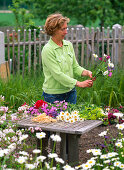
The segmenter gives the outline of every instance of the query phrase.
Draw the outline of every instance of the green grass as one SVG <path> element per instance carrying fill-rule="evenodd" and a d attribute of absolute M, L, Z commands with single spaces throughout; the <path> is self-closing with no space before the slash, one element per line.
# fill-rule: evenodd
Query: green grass
<path fill-rule="evenodd" d="M 12 13 L 0 13 L 0 26 L 14 26 L 15 25 L 15 21 L 14 14 Z"/>
<path fill-rule="evenodd" d="M 6 26 L 15 26 L 16 22 L 15 24 L 15 17 L 13 13 L 0 13 L 0 25 L 1 27 Z M 43 25 L 44 25 L 45 21 L 45 19 L 43 20 L 37 19 L 33 19 L 33 23 L 34 22 L 36 26 Z"/>
<path fill-rule="evenodd" d="M 12 74 L 10 78 L 7 82 L 1 81 L 0 82 L 0 95 L 5 96 L 5 101 L 7 101 L 7 104 L 8 106 L 13 108 L 16 109 L 20 106 L 25 102 L 29 104 L 30 104 L 34 101 L 40 100 L 42 95 L 42 89 L 43 79 L 43 75 L 42 73 L 36 76 L 25 76 L 24 78 L 20 75 L 12 76 Z"/>
<path fill-rule="evenodd" d="M 112 77 L 106 79 L 102 77 L 98 77 L 94 83 L 93 87 L 91 88 L 87 88 L 83 89 L 76 87 L 77 91 L 77 104 L 82 103 L 96 104 L 98 106 L 108 106 L 118 107 L 119 105 L 123 105 L 124 107 L 124 78 L 123 80 L 124 74 L 124 70 L 122 69 L 115 69 Z M 32 101 L 36 102 L 36 101 L 41 99 L 42 93 L 43 75 L 42 71 L 41 74 L 39 71 L 38 75 L 34 76 L 25 76 L 24 80 L 22 76 L 16 75 L 18 76 L 11 76 L 10 80 L 7 82 L 0 81 L 0 95 L 1 95 L 5 96 L 5 100 L 8 102 L 7 105 L 16 109 L 20 106 L 25 102 L 26 102 L 31 105 Z M 85 79 L 79 79 L 82 81 Z"/>

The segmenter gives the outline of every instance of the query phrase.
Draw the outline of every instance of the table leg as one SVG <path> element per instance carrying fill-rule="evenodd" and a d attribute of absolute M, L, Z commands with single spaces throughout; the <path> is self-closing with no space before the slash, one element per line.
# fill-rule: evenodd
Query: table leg
<path fill-rule="evenodd" d="M 60 156 L 66 163 L 67 159 L 67 155 L 66 144 L 66 134 L 64 133 L 60 133 L 61 138 L 60 149 Z"/>
<path fill-rule="evenodd" d="M 79 142 L 80 135 L 68 134 L 68 159 L 69 163 L 71 166 L 76 165 L 80 164 L 79 163 L 79 144 L 78 146 Z"/>

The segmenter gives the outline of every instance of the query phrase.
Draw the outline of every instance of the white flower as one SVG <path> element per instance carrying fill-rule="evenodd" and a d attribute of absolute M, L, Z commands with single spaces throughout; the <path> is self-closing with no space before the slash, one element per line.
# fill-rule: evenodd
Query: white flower
<path fill-rule="evenodd" d="M 107 109 L 106 107 L 106 111 L 110 111 L 110 110 L 109 106 Z"/>
<path fill-rule="evenodd" d="M 108 71 L 108 70 L 104 72 L 103 73 L 104 77 L 106 74 L 107 76 L 109 72 Z"/>
<path fill-rule="evenodd" d="M 85 152 L 90 153 L 92 152 L 92 149 L 89 149 Z"/>
<path fill-rule="evenodd" d="M 39 161 L 43 162 L 46 158 L 47 157 L 40 155 L 42 156 L 37 157 L 36 160 Z"/>
<path fill-rule="evenodd" d="M 92 166 L 95 165 L 96 161 L 93 159 L 91 159 L 87 161 L 88 164 Z"/>
<path fill-rule="evenodd" d="M 105 55 L 104 53 L 104 57 L 107 57 L 106 53 Z"/>
<path fill-rule="evenodd" d="M 110 160 L 105 160 L 104 163 L 106 164 L 110 163 Z"/>
<path fill-rule="evenodd" d="M 69 117 L 70 117 L 70 114 L 67 110 L 64 115 L 64 116 Z"/>
<path fill-rule="evenodd" d="M 3 157 L 4 155 L 4 151 L 2 150 L 0 150 L 0 157 Z"/>
<path fill-rule="evenodd" d="M 119 167 L 121 164 L 121 162 L 117 161 L 118 162 L 114 162 L 114 166 L 115 166 Z"/>
<path fill-rule="evenodd" d="M 28 153 L 24 151 L 21 151 L 18 153 L 26 156 L 30 156 L 29 155 Z"/>
<path fill-rule="evenodd" d="M 120 168 L 123 169 L 124 169 L 124 164 L 120 164 Z"/>
<path fill-rule="evenodd" d="M 65 170 L 74 170 L 74 168 L 70 167 L 72 166 L 66 165 L 62 168 Z"/>
<path fill-rule="evenodd" d="M 123 146 L 121 142 L 116 142 L 115 145 L 116 146 L 120 148 L 124 147 Z"/>
<path fill-rule="evenodd" d="M 84 118 L 79 118 L 80 121 L 84 121 Z"/>
<path fill-rule="evenodd" d="M 35 165 L 33 164 L 25 164 L 25 167 L 29 169 L 34 169 L 35 167 Z"/>
<path fill-rule="evenodd" d="M 45 167 L 48 169 L 50 169 L 50 167 L 48 163 L 46 161 L 45 163 Z"/>
<path fill-rule="evenodd" d="M 4 154 L 7 154 L 5 155 L 9 154 L 10 150 L 9 149 L 5 149 L 3 150 Z"/>
<path fill-rule="evenodd" d="M 28 134 L 24 134 L 26 135 L 22 135 L 19 139 L 21 141 L 26 139 L 27 137 L 28 139 Z"/>
<path fill-rule="evenodd" d="M 84 170 L 86 169 L 90 169 L 91 167 L 92 166 L 88 163 L 83 164 L 81 165 Z"/>
<path fill-rule="evenodd" d="M 17 160 L 18 163 L 22 164 L 26 162 L 27 158 L 27 157 L 20 156 Z"/>
<path fill-rule="evenodd" d="M 9 145 L 8 148 L 14 150 L 12 149 L 16 149 L 16 143 L 13 143 Z"/>
<path fill-rule="evenodd" d="M 59 157 L 55 158 L 56 162 L 63 164 L 64 164 L 64 160 L 61 158 L 57 158 Z"/>
<path fill-rule="evenodd" d="M 122 118 L 124 116 L 123 113 L 117 112 L 119 113 L 113 113 L 113 115 L 119 118 L 119 117 Z"/>
<path fill-rule="evenodd" d="M 56 170 L 56 167 L 52 167 L 52 168 L 49 169 L 51 170 Z"/>
<path fill-rule="evenodd" d="M 104 154 L 100 156 L 100 159 L 107 159 L 108 157 L 108 155 L 106 154 Z"/>
<path fill-rule="evenodd" d="M 74 118 L 70 118 L 69 121 L 69 123 L 74 123 L 75 122 Z"/>
<path fill-rule="evenodd" d="M 61 137 L 58 135 L 54 135 L 53 133 L 50 137 L 53 141 L 60 142 L 61 141 Z"/>
<path fill-rule="evenodd" d="M 117 124 L 116 126 L 119 130 L 123 130 L 124 128 L 124 124 Z"/>
<path fill-rule="evenodd" d="M 119 154 L 115 152 L 112 152 L 107 154 L 108 155 L 108 159 L 109 158 L 113 157 Z"/>
<path fill-rule="evenodd" d="M 40 139 L 45 138 L 46 134 L 47 133 L 42 132 L 40 133 L 36 133 L 36 137 Z"/>
<path fill-rule="evenodd" d="M 108 63 L 108 67 L 114 68 L 114 64 L 109 61 Z"/>
<path fill-rule="evenodd" d="M 107 133 L 107 131 L 104 131 L 99 134 L 97 135 L 104 137 Z"/>
<path fill-rule="evenodd" d="M 98 58 L 98 55 L 97 54 L 93 54 L 94 59 L 95 58 Z"/>
<path fill-rule="evenodd" d="M 50 158 L 55 158 L 59 156 L 55 153 L 49 153 L 48 156 Z"/>
<path fill-rule="evenodd" d="M 97 156 L 95 155 L 101 155 L 102 154 L 100 149 L 93 149 L 92 151 L 93 155 Z"/>
<path fill-rule="evenodd" d="M 34 149 L 32 152 L 36 154 L 40 153 L 42 151 L 38 149 Z"/>
<path fill-rule="evenodd" d="M 71 112 L 72 115 L 78 115 L 79 111 L 74 110 L 74 111 Z"/>

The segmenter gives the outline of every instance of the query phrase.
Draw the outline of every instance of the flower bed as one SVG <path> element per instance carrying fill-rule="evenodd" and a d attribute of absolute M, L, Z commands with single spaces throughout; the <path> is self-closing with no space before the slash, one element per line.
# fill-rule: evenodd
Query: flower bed
<path fill-rule="evenodd" d="M 124 153 L 123 148 L 124 146 L 123 133 L 120 132 L 124 129 L 123 117 L 123 113 L 116 109 L 112 109 L 108 107 L 103 109 L 94 105 L 83 104 L 77 105 L 71 105 L 63 101 L 61 102 L 56 102 L 52 104 L 47 103 L 42 100 L 39 100 L 31 106 L 25 103 L 22 106 L 21 105 L 15 113 L 4 104 L 4 98 L 2 95 L 0 98 L 0 121 L 1 125 L 0 132 L 0 165 L 3 169 L 8 168 L 34 169 L 38 168 L 41 169 L 46 168 L 44 169 L 56 168 L 60 169 L 60 165 L 61 163 L 64 169 L 80 169 L 97 168 L 101 169 L 109 167 L 115 167 L 119 169 L 123 169 L 124 165 L 123 157 Z M 26 144 L 30 135 L 35 136 L 40 139 L 42 144 L 43 137 L 44 139 L 46 135 L 40 128 L 34 128 L 30 127 L 29 129 L 18 130 L 16 126 L 11 123 L 13 121 L 17 121 L 30 115 L 31 115 L 35 118 L 44 114 L 54 119 L 64 121 L 71 123 L 75 121 L 81 121 L 87 119 L 99 119 L 103 120 L 104 124 L 120 123 L 116 125 L 119 131 L 119 136 L 111 141 L 106 140 L 108 133 L 107 131 L 104 131 L 99 134 L 100 137 L 105 138 L 104 145 L 105 147 L 96 148 L 92 149 L 88 149 L 87 152 L 93 154 L 93 157 L 85 163 L 75 167 L 71 167 L 71 165 L 66 164 L 58 155 L 55 151 L 56 142 L 60 142 L 61 140 L 60 136 L 56 135 L 52 135 L 50 138 L 54 141 L 54 145 L 53 150 L 49 153 L 47 157 L 42 154 L 42 147 L 37 150 L 35 145 L 30 143 L 32 147 L 31 148 Z M 57 162 L 56 163 L 56 167 L 54 167 L 53 161 Z M 7 124 L 6 120 L 11 120 Z M 122 106 L 119 110 L 123 110 Z M 111 143 L 111 147 L 109 144 L 107 143 Z M 31 143 L 31 136 L 30 141 Z"/>

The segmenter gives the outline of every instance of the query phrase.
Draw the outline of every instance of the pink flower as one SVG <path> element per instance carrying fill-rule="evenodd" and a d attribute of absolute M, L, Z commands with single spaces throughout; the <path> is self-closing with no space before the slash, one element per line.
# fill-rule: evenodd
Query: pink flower
<path fill-rule="evenodd" d="M 102 61 L 102 57 L 101 57 L 98 59 Z"/>
<path fill-rule="evenodd" d="M 110 59 L 110 56 L 107 56 L 106 58 L 107 60 Z"/>
<path fill-rule="evenodd" d="M 111 77 L 112 76 L 112 72 L 109 72 L 108 76 Z"/>

